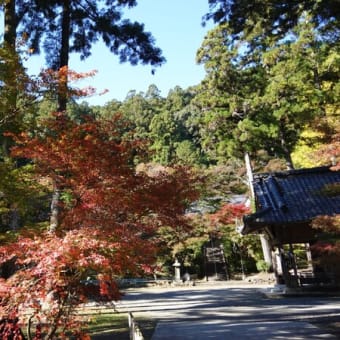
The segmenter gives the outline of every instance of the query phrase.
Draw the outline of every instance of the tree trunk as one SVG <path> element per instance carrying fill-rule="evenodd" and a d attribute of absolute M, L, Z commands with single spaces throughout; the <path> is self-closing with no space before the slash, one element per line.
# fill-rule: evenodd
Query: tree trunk
<path fill-rule="evenodd" d="M 66 111 L 68 92 L 68 74 L 69 52 L 70 24 L 70 0 L 63 0 L 62 17 L 62 26 L 61 41 L 61 45 L 59 53 L 59 71 L 58 98 L 58 112 L 65 113 Z M 50 228 L 49 227 L 50 232 L 55 232 L 59 224 L 59 210 L 60 190 L 57 183 L 54 183 L 54 191 L 52 197 L 51 207 Z"/>
<path fill-rule="evenodd" d="M 15 10 L 16 0 L 5 1 L 4 8 L 4 47 L 7 51 L 7 56 L 5 61 L 6 67 L 3 78 L 4 86 L 4 93 L 5 109 L 4 116 L 0 120 L 3 122 L 2 131 L 13 131 L 13 126 L 15 130 L 15 125 L 17 109 L 17 67 L 16 40 L 16 36 L 17 20 Z M 1 136 L 2 138 L 2 151 L 4 157 L 9 157 L 11 142 L 10 137 Z"/>
<path fill-rule="evenodd" d="M 11 0 L 9 1 L 5 1 L 4 10 L 4 42 L 7 48 L 12 48 L 10 49 L 15 50 L 16 36 L 16 29 L 17 23 L 15 9 L 16 2 L 15 0 Z"/>
<path fill-rule="evenodd" d="M 294 170 L 294 167 L 290 152 L 288 151 L 287 150 L 285 154 L 285 158 L 287 169 L 288 170 Z"/>
<path fill-rule="evenodd" d="M 282 120 L 280 123 L 280 135 L 281 149 L 283 153 L 284 159 L 285 157 L 286 165 L 288 170 L 294 170 L 294 167 L 293 162 L 291 156 L 291 151 L 288 146 L 287 144 L 285 130 L 284 123 Z"/>
<path fill-rule="evenodd" d="M 19 229 L 20 225 L 20 214 L 18 209 L 14 204 L 11 208 L 10 213 L 10 221 L 9 226 L 11 230 L 16 231 Z"/>
<path fill-rule="evenodd" d="M 66 110 L 68 90 L 68 74 L 69 52 L 70 25 L 70 0 L 63 0 L 62 19 L 62 24 L 61 43 L 59 59 L 59 71 L 60 73 L 58 95 L 58 112 L 65 112 Z"/>
<path fill-rule="evenodd" d="M 51 204 L 51 211 L 50 224 L 49 231 L 53 233 L 54 232 L 55 232 L 59 224 L 59 205 L 60 195 L 60 191 L 57 185 L 55 183 L 54 187 Z"/>

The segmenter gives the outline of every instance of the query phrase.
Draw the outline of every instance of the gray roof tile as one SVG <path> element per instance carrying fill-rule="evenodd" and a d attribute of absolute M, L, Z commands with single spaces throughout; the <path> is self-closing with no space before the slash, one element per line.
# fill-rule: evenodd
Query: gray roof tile
<path fill-rule="evenodd" d="M 314 168 L 272 173 L 255 174 L 253 184 L 255 194 L 256 208 L 256 213 L 244 217 L 245 228 L 244 229 L 245 233 L 251 232 L 251 229 L 261 226 L 277 224 L 286 224 L 303 222 L 307 222 L 316 217 L 322 215 L 329 215 L 340 214 L 340 195 L 338 190 L 335 194 L 326 190 L 328 185 L 340 184 L 340 171 L 332 171 L 327 167 Z"/>

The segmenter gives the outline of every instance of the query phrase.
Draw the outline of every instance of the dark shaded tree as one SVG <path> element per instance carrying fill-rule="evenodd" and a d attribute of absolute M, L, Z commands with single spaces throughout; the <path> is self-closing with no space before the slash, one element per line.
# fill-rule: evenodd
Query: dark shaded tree
<path fill-rule="evenodd" d="M 92 0 L 86 1 L 58 0 L 46 1 L 36 0 L 26 4 L 25 10 L 21 20 L 20 32 L 25 32 L 29 46 L 34 53 L 39 53 L 42 46 L 46 54 L 48 66 L 57 71 L 61 70 L 58 97 L 58 111 L 65 111 L 67 100 L 67 70 L 69 63 L 69 54 L 73 52 L 79 53 L 81 59 L 85 59 L 91 55 L 91 46 L 101 38 L 112 53 L 119 57 L 120 62 L 130 62 L 133 66 L 139 63 L 160 66 L 165 60 L 160 49 L 154 46 L 154 40 L 150 33 L 144 31 L 144 25 L 137 22 L 132 22 L 123 18 L 123 8 L 136 6 L 137 2 L 133 0 L 118 0 L 96 1 Z"/>
<path fill-rule="evenodd" d="M 20 124 L 20 118 L 17 106 L 19 78 L 22 78 L 23 70 L 20 60 L 16 50 L 16 31 L 18 24 L 18 18 L 16 14 L 16 0 L 12 0 L 10 1 L 2 1 L 1 3 L 4 14 L 4 29 L 3 42 L 1 47 L 0 56 L 1 65 L 0 66 L 0 78 L 1 82 L 0 89 L 1 102 L 0 109 L 0 124 L 1 142 L 2 148 L 1 152 L 4 157 L 8 157 L 9 153 L 9 148 L 12 140 L 2 134 L 8 129 L 18 132 Z"/>
<path fill-rule="evenodd" d="M 263 35 L 277 40 L 284 37 L 288 32 L 296 26 L 302 15 L 306 12 L 311 14 L 313 24 L 326 34 L 331 33 L 339 35 L 340 4 L 338 0 L 323 0 L 319 1 L 309 0 L 294 0 L 290 1 L 270 0 L 263 1 L 251 0 L 208 0 L 210 12 L 204 16 L 204 21 L 212 20 L 216 23 L 227 23 L 231 29 L 233 38 L 240 38 Z M 254 39 L 253 43 L 257 42 Z"/>

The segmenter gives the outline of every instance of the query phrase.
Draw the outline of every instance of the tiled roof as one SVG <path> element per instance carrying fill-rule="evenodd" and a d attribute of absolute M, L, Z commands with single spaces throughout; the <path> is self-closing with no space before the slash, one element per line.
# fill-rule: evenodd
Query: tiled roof
<path fill-rule="evenodd" d="M 338 184 L 340 187 L 340 171 L 332 171 L 327 167 L 304 169 L 273 173 L 259 174 L 254 175 L 253 185 L 254 189 L 256 205 L 256 213 L 244 217 L 244 226 L 243 233 L 248 233 L 262 226 L 271 225 L 288 225 L 294 223 L 300 223 L 307 222 L 317 216 L 340 214 L 340 200 L 339 187 L 336 192 L 327 189 L 331 185 Z"/>

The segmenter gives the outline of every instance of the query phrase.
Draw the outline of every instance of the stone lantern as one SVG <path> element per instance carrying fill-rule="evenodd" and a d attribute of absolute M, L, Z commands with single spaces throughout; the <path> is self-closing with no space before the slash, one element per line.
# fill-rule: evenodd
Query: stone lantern
<path fill-rule="evenodd" d="M 181 281 L 181 277 L 180 270 L 181 265 L 178 261 L 176 257 L 175 262 L 173 265 L 175 273 L 175 281 Z"/>

